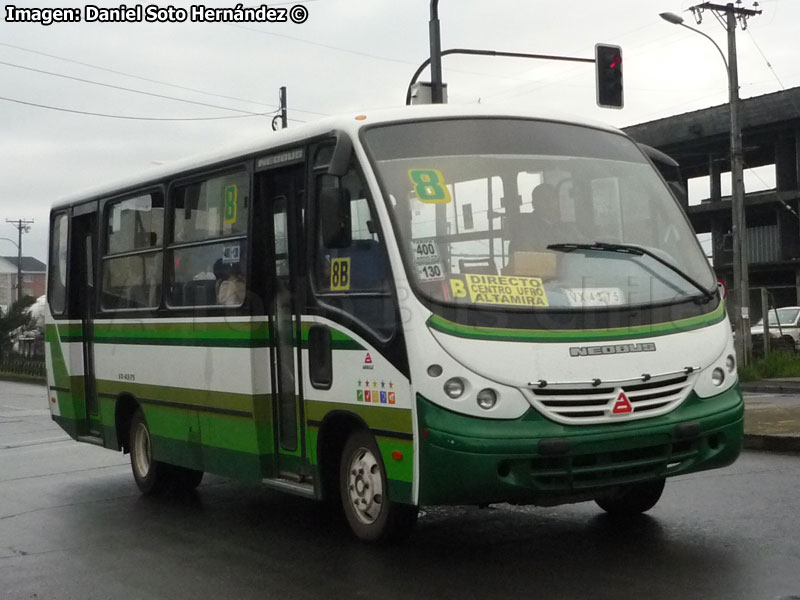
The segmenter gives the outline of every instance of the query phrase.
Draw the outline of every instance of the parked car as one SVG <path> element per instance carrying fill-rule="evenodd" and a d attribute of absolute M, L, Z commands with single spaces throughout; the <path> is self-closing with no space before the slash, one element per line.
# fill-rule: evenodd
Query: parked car
<path fill-rule="evenodd" d="M 800 349 L 800 306 L 771 309 L 768 314 L 768 327 L 770 339 L 770 347 L 774 350 L 784 350 L 795 351 Z M 751 340 L 754 351 L 759 352 L 763 346 L 764 324 L 762 318 L 751 327 Z"/>

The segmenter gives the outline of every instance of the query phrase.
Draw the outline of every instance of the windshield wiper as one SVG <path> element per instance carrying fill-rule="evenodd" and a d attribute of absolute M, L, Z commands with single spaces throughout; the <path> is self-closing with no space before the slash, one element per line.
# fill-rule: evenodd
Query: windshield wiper
<path fill-rule="evenodd" d="M 600 242 L 593 242 L 589 243 L 560 243 L 547 245 L 547 249 L 565 252 L 571 252 L 577 250 L 587 250 L 613 252 L 638 256 L 646 255 L 673 271 L 702 292 L 704 302 L 711 301 L 714 297 L 714 293 L 705 288 L 692 277 L 676 266 L 672 264 L 647 248 L 638 245 Z"/>

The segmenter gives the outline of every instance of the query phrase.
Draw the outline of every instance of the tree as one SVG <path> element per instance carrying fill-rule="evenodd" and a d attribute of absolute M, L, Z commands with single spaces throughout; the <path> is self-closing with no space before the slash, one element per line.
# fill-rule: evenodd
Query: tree
<path fill-rule="evenodd" d="M 11 352 L 14 340 L 13 336 L 16 332 L 20 332 L 35 327 L 34 320 L 28 312 L 29 307 L 35 302 L 35 298 L 29 296 L 25 296 L 11 306 L 5 316 L 0 310 L 0 358 L 5 357 Z"/>

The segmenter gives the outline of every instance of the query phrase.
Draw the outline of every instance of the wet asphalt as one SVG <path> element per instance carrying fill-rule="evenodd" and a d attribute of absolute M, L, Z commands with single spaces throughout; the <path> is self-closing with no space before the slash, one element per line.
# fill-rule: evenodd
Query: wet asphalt
<path fill-rule="evenodd" d="M 411 539 L 394 547 L 372 547 L 352 540 L 343 524 L 317 503 L 209 475 L 195 494 L 154 499 L 140 497 L 133 481 L 127 456 L 70 440 L 50 419 L 42 386 L 4 382 L 0 382 L 0 599 L 271 599 L 317 598 L 412 599 L 576 598 L 599 599 L 800 599 L 800 455 L 747 452 L 731 468 L 670 479 L 660 502 L 649 514 L 628 522 L 606 517 L 593 503 L 547 508 L 500 505 L 487 508 L 457 507 L 426 509 Z"/>

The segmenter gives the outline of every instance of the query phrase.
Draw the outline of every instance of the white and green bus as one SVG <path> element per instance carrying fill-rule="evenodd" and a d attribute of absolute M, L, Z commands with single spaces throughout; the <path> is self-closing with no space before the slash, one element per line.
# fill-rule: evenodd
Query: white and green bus
<path fill-rule="evenodd" d="M 728 318 L 712 272 L 689 224 L 668 187 L 638 145 L 616 129 L 555 115 L 500 113 L 443 106 L 421 107 L 346 117 L 267 134 L 249 145 L 179 164 L 60 202 L 52 208 L 46 344 L 50 409 L 54 420 L 75 439 L 130 454 L 135 481 L 144 494 L 197 487 L 206 472 L 257 482 L 303 496 L 339 503 L 355 535 L 370 541 L 391 539 L 411 529 L 421 505 L 512 503 L 546 505 L 594 500 L 606 511 L 623 515 L 643 512 L 657 503 L 667 477 L 731 464 L 742 448 L 743 410 Z"/>

